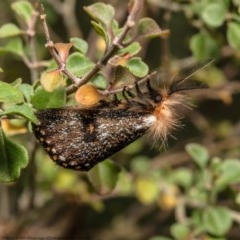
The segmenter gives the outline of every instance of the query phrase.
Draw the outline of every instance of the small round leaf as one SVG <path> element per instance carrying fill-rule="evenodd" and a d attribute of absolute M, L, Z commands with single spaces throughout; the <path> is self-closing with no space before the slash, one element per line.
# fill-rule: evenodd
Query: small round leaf
<path fill-rule="evenodd" d="M 220 27 L 223 23 L 225 19 L 226 10 L 224 4 L 223 4 L 219 2 L 215 2 L 207 5 L 205 9 L 203 10 L 202 14 L 202 18 L 205 23 L 211 27 Z"/>
<path fill-rule="evenodd" d="M 240 25 L 239 23 L 231 22 L 227 25 L 227 39 L 230 46 L 235 49 L 238 50 L 240 49 L 240 33 L 239 28 L 240 30 Z"/>
<path fill-rule="evenodd" d="M 240 182 L 240 163 L 238 159 L 227 159 L 222 162 L 218 168 L 218 172 L 219 172 L 218 176 L 219 176 L 216 180 L 215 184 L 218 188 L 222 189 L 221 188 L 225 187 L 230 184 Z"/>
<path fill-rule="evenodd" d="M 137 56 L 136 58 L 132 58 L 127 62 L 126 67 L 134 76 L 142 78 L 140 77 L 142 77 L 146 76 L 149 70 L 148 66 L 139 58 Z"/>
<path fill-rule="evenodd" d="M 14 11 L 21 17 L 25 20 L 26 24 L 27 22 L 28 24 L 31 19 L 33 12 L 33 6 L 27 1 L 16 1 L 18 2 L 14 2 L 11 6 Z"/>
<path fill-rule="evenodd" d="M 226 234 L 230 229 L 232 225 L 233 220 L 231 215 L 228 209 L 224 207 L 208 207 L 203 213 L 203 224 L 207 232 L 216 236 L 222 236 Z"/>
<path fill-rule="evenodd" d="M 193 36 L 190 40 L 190 48 L 196 58 L 201 61 L 205 60 L 209 58 L 216 57 L 219 53 L 219 46 L 218 42 L 207 33 L 203 32 L 201 32 L 194 35 Z"/>
<path fill-rule="evenodd" d="M 172 239 L 167 237 L 161 236 L 156 236 L 152 237 L 149 239 L 147 240 L 172 240 Z"/>
<path fill-rule="evenodd" d="M 105 161 L 97 165 L 88 172 L 88 174 L 93 185 L 97 192 L 102 195 L 107 194 L 109 194 L 115 187 L 117 183 L 119 172 L 120 174 L 120 168 L 116 165 L 110 160 L 105 160 Z"/>
<path fill-rule="evenodd" d="M 72 42 L 73 43 L 75 48 L 81 52 L 81 53 L 86 54 L 88 49 L 88 43 L 82 39 L 81 38 L 73 37 L 75 38 L 70 38 L 70 42 Z"/>
<path fill-rule="evenodd" d="M 111 24 L 113 20 L 115 13 L 114 9 L 110 4 L 106 4 L 98 2 L 86 7 L 84 7 L 84 9 L 95 21 L 99 22 L 108 27 L 110 27 Z"/>
<path fill-rule="evenodd" d="M 7 137 L 2 130 L 1 128 L 0 131 L 0 166 L 1 164 L 0 171 L 0 181 L 7 182 L 11 182 L 17 179 L 20 175 L 21 169 L 26 167 L 28 163 L 28 154 L 26 149 L 22 146 L 14 142 Z"/>
<path fill-rule="evenodd" d="M 153 19 L 149 18 L 143 18 L 138 22 L 137 29 L 137 33 L 138 37 L 153 38 L 157 37 L 161 37 L 164 32 L 164 36 L 165 35 L 165 31 L 162 31 L 158 25 Z"/>
<path fill-rule="evenodd" d="M 199 167 L 203 169 L 206 165 L 209 159 L 209 155 L 207 149 L 201 145 L 199 145 L 201 144 L 191 143 L 186 146 L 186 150 L 188 153 Z"/>
<path fill-rule="evenodd" d="M 1 48 L 2 50 L 3 51 L 12 53 L 17 55 L 22 56 L 24 55 L 24 49 L 22 41 L 20 37 L 14 37 L 10 39 L 9 39 L 7 43 L 4 47 Z"/>
<path fill-rule="evenodd" d="M 173 239 L 179 240 L 183 240 L 188 239 L 188 235 L 190 234 L 190 229 L 188 228 L 189 227 L 183 224 L 177 223 L 175 224 L 173 224 L 170 229 L 171 233 L 171 235 L 175 238 Z"/>
<path fill-rule="evenodd" d="M 33 108 L 28 104 L 24 103 L 22 104 L 17 104 L 11 105 L 5 110 L 0 113 L 0 116 L 7 115 L 19 115 L 29 120 L 34 123 L 37 123 L 38 121 L 34 113 Z"/>
<path fill-rule="evenodd" d="M 34 95 L 31 100 L 31 102 L 36 109 L 56 108 L 59 108 L 64 106 L 66 102 L 66 92 L 64 88 L 59 88 L 52 92 L 49 92 L 45 91 L 42 87 L 38 87 L 40 88 L 37 88 Z"/>
<path fill-rule="evenodd" d="M 23 94 L 15 87 L 7 83 L 0 81 L 0 102 L 16 103 L 20 103 L 24 101 Z"/>
<path fill-rule="evenodd" d="M 9 23 L 2 25 L 0 29 L 0 38 L 3 38 L 15 36 L 22 34 L 22 30 L 16 25 L 12 23 Z"/>
<path fill-rule="evenodd" d="M 140 44 L 138 42 L 134 42 L 132 43 L 126 47 L 124 48 L 122 48 L 117 52 L 121 54 L 125 54 L 129 53 L 132 57 L 133 56 L 140 52 L 141 48 L 142 48 Z"/>
<path fill-rule="evenodd" d="M 175 183 L 180 185 L 180 186 L 188 188 L 189 186 L 190 188 L 193 178 L 193 172 L 190 170 L 186 168 L 179 168 L 174 171 L 173 172 L 171 178 Z"/>
<path fill-rule="evenodd" d="M 71 71 L 72 74 L 79 77 L 84 75 L 90 71 L 93 68 L 94 64 L 93 62 L 92 62 L 82 54 L 77 52 L 70 55 L 67 60 L 67 64 L 66 65 L 68 70 Z"/>
<path fill-rule="evenodd" d="M 60 71 L 58 70 L 52 70 L 54 71 L 45 72 L 41 75 L 40 80 L 40 82 L 44 89 L 49 92 L 52 92 L 61 86 L 63 78 L 63 77 Z"/>
<path fill-rule="evenodd" d="M 135 188 L 136 196 L 141 203 L 146 205 L 151 204 L 157 200 L 159 193 L 159 189 L 157 181 L 146 177 L 139 177 L 138 179 L 137 177 L 135 184 Z"/>

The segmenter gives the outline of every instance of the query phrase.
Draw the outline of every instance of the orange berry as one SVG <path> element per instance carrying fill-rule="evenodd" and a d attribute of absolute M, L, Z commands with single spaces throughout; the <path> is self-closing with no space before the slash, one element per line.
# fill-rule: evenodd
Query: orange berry
<path fill-rule="evenodd" d="M 76 91 L 75 96 L 75 98 L 78 103 L 84 106 L 91 106 L 97 103 L 102 99 L 103 99 L 103 95 L 100 93 L 98 91 L 93 85 L 87 84 L 82 86 Z"/>

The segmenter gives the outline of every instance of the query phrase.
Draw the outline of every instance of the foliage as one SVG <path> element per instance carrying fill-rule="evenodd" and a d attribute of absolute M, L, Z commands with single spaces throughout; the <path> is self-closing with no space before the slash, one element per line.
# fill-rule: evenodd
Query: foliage
<path fill-rule="evenodd" d="M 29 204 L 25 209 L 41 209 L 36 200 L 40 198 L 44 206 L 54 195 L 72 203 L 90 206 L 97 213 L 106 211 L 108 199 L 132 199 L 131 206 L 140 212 L 134 211 L 132 231 L 140 232 L 135 239 L 167 240 L 174 239 L 226 239 L 234 233 L 233 229 L 239 229 L 240 219 L 239 207 L 240 201 L 239 187 L 240 181 L 239 140 L 239 114 L 231 107 L 232 101 L 240 101 L 232 95 L 239 93 L 240 31 L 240 8 L 239 1 L 231 0 L 171 1 L 172 4 L 164 5 L 164 1 L 154 0 L 145 2 L 150 11 L 149 16 L 140 17 L 141 0 L 137 0 L 129 2 L 125 24 L 117 18 L 119 8 L 99 1 L 90 5 L 82 7 L 90 19 L 94 39 L 83 37 L 86 33 L 78 32 L 78 36 L 70 34 L 72 29 L 68 27 L 69 11 L 58 12 L 60 16 L 56 15 L 60 5 L 68 3 L 44 1 L 47 16 L 40 7 L 30 1 L 21 0 L 7 3 L 15 20 L 4 24 L 0 28 L 0 58 L 7 59 L 13 64 L 21 62 L 21 69 L 14 69 L 0 60 L 1 67 L 0 96 L 0 181 L 13 184 L 16 193 L 15 208 L 19 208 L 21 198 L 28 198 Z M 98 165 L 88 173 L 79 173 L 57 167 L 48 158 L 32 137 L 31 123 L 38 123 L 35 114 L 36 109 L 57 108 L 79 104 L 87 106 L 99 101 L 106 96 L 122 92 L 125 85 L 133 87 L 136 80 L 141 81 L 153 75 L 152 68 L 160 65 L 164 67 L 163 84 L 168 84 L 168 79 L 188 63 L 195 66 L 198 61 L 206 61 L 210 58 L 215 58 L 215 62 L 211 66 L 196 73 L 194 78 L 207 82 L 210 88 L 203 93 L 193 94 L 193 100 L 200 105 L 202 111 L 195 110 L 188 114 L 193 121 L 188 129 L 191 136 L 179 136 L 179 141 L 169 141 L 170 146 L 165 153 L 154 148 L 149 151 L 144 140 L 136 141 L 116 155 Z M 49 31 L 48 24 L 53 32 L 58 17 L 62 18 L 69 35 L 67 43 L 59 42 L 53 44 Z M 187 47 L 180 44 L 187 40 L 182 36 L 175 36 L 179 29 L 177 20 L 181 16 L 180 24 L 185 23 L 188 37 Z M 141 227 L 141 217 L 152 220 L 145 224 L 152 229 L 151 234 Z M 151 53 L 151 45 L 160 41 L 161 60 L 155 49 Z M 115 239 L 134 239 L 131 235 L 117 238 L 114 226 L 109 226 Z M 212 102 L 220 104 L 223 109 L 230 107 L 229 115 L 217 108 Z M 165 21 L 170 29 L 160 29 L 158 22 Z M 162 10 L 161 21 L 155 14 L 156 22 L 151 15 Z M 178 55 L 180 46 L 184 50 L 184 57 Z M 62 31 L 59 37 L 66 40 L 66 35 Z M 84 95 L 90 95 L 90 100 L 82 100 Z M 43 25 L 44 33 L 40 34 L 39 25 Z M 10 236 L 14 231 L 8 231 L 3 237 Z M 116 218 L 117 211 L 112 210 L 111 215 Z M 166 216 L 160 221 L 155 215 Z M 128 224 L 128 218 L 125 214 L 124 223 Z M 155 217 L 149 217 L 153 208 Z M 149 50 L 151 57 L 143 54 Z M 46 39 L 46 51 L 42 39 Z M 6 185 L 1 185 L 5 189 L 10 188 Z M 208 104 L 216 108 L 209 109 Z M 141 216 L 146 207 L 145 216 Z M 13 72 L 16 79 L 11 78 Z M 91 87 L 85 83 L 91 82 Z M 27 191 L 32 193 L 30 198 Z M 159 224 L 163 226 L 159 231 Z M 85 26 L 80 24 L 83 30 Z"/>

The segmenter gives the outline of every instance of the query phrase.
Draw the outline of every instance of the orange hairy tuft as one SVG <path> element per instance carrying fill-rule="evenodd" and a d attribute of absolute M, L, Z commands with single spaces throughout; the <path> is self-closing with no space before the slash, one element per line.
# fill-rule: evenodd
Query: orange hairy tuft
<path fill-rule="evenodd" d="M 161 140 L 163 144 L 164 145 L 167 140 L 168 135 L 171 135 L 172 131 L 178 127 L 180 126 L 179 119 L 180 121 L 181 117 L 178 111 L 180 106 L 184 106 L 184 95 L 176 93 L 169 95 L 168 95 L 166 91 L 162 94 L 162 101 L 158 104 L 156 106 L 152 114 L 156 117 L 156 120 L 152 126 L 150 127 L 149 132 L 154 140 L 154 141 Z"/>

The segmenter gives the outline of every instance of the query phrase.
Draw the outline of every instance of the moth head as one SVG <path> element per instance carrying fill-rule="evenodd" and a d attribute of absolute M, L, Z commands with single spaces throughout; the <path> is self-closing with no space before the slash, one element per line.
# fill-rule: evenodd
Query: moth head
<path fill-rule="evenodd" d="M 172 131 L 181 126 L 180 120 L 183 116 L 183 109 L 187 107 L 189 108 L 189 105 L 186 100 L 187 92 L 193 90 L 201 89 L 202 88 L 206 88 L 207 86 L 201 83 L 185 78 L 175 81 L 171 84 L 169 88 L 164 88 L 157 90 L 151 87 L 148 82 L 148 88 L 150 97 L 154 104 L 154 109 L 152 114 L 156 117 L 156 121 L 153 125 L 150 130 L 150 134 L 154 137 L 154 141 L 159 139 L 165 144 L 169 135 L 171 135 Z"/>

